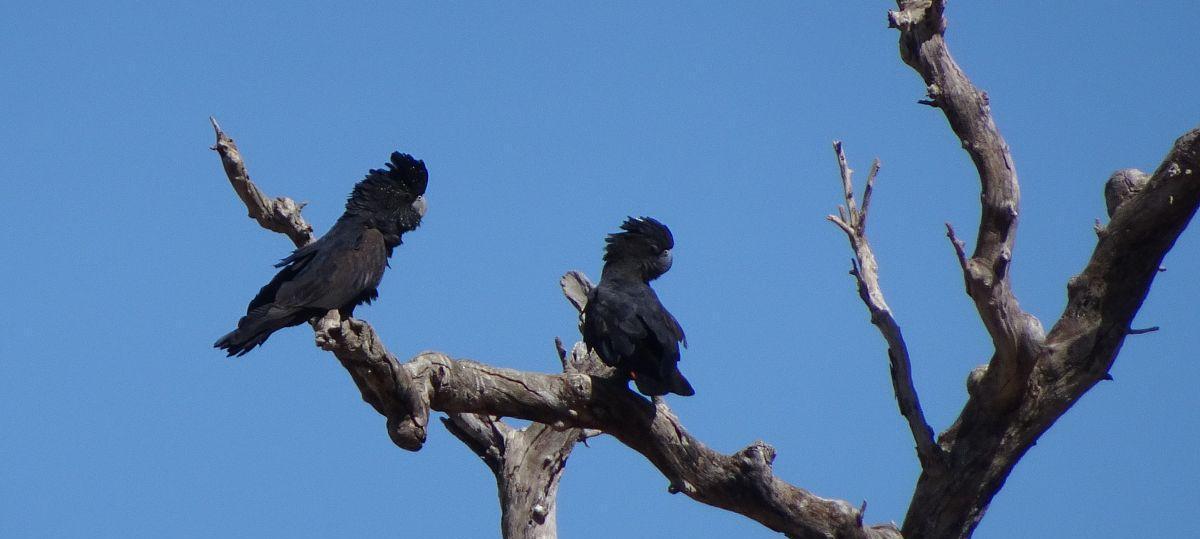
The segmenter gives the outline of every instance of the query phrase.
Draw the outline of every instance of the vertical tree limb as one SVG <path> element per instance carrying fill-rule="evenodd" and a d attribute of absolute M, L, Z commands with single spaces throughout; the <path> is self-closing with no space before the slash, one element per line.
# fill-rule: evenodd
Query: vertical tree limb
<path fill-rule="evenodd" d="M 987 366 L 975 369 L 968 378 L 968 401 L 954 424 L 939 436 L 939 445 L 947 451 L 947 472 L 939 475 L 922 470 L 902 529 L 906 537 L 970 537 L 993 497 L 1021 457 L 1052 424 L 1091 387 L 1105 377 L 1165 255 L 1200 204 L 1200 183 L 1197 179 L 1200 132 L 1192 131 L 1180 138 L 1158 171 L 1147 181 L 1142 178 L 1108 197 L 1112 223 L 1098 231 L 1099 242 L 1086 269 L 1068 283 L 1068 306 L 1047 337 L 1038 320 L 1021 310 L 1012 292 L 1008 270 L 1015 238 L 1019 190 L 1011 156 L 991 117 L 987 95 L 975 88 L 951 57 L 945 43 L 944 0 L 898 0 L 899 10 L 888 13 L 890 25 L 900 31 L 900 57 L 924 78 L 930 104 L 941 110 L 975 165 L 982 185 L 982 214 L 975 252 L 968 259 L 965 247 L 948 224 L 947 232 L 963 270 L 966 288 L 992 338 L 996 352 Z"/>
<path fill-rule="evenodd" d="M 992 119 L 988 96 L 972 84 L 950 54 L 944 40 L 945 25 L 943 0 L 902 0 L 897 3 L 901 10 L 889 12 L 889 24 L 901 31 L 900 46 L 902 59 L 923 77 L 931 103 L 942 111 L 976 167 L 981 185 L 981 216 L 975 249 L 964 268 L 967 290 L 993 342 L 995 353 L 981 387 L 985 390 L 987 404 L 999 407 L 1012 406 L 1023 390 L 1023 384 L 1043 336 L 1041 325 L 1036 318 L 1021 309 L 1011 286 L 1009 271 L 1016 234 L 1020 194 L 1016 171 L 1008 146 Z"/>
<path fill-rule="evenodd" d="M 833 147 L 837 157 L 842 183 L 845 205 L 839 208 L 839 216 L 830 215 L 826 218 L 845 232 L 856 257 L 850 272 L 855 278 L 860 297 L 870 312 L 871 322 L 877 327 L 887 343 L 891 380 L 901 415 L 906 419 L 915 442 L 918 456 L 923 469 L 935 474 L 940 473 L 945 468 L 944 451 L 934 441 L 932 429 L 926 421 L 912 377 L 909 353 L 900 328 L 885 300 L 878 278 L 878 265 L 865 233 L 866 223 L 875 179 L 880 167 L 878 158 L 873 162 L 864 191 L 861 210 L 856 209 L 851 171 L 840 141 L 834 141 Z"/>
<path fill-rule="evenodd" d="M 441 420 L 447 429 L 481 457 L 495 476 L 501 508 L 501 532 L 504 539 L 552 539 L 557 537 L 556 515 L 558 487 L 568 458 L 576 443 L 582 436 L 582 429 L 572 428 L 556 430 L 542 423 L 534 423 L 523 429 L 513 429 L 499 420 L 474 414 L 452 414 Z"/>
<path fill-rule="evenodd" d="M 442 419 L 443 425 L 483 460 L 495 476 L 500 500 L 502 536 L 506 539 L 552 539 L 557 537 L 556 517 L 558 488 L 567 460 L 576 444 L 588 435 L 582 428 L 561 426 L 557 428 L 543 423 L 534 423 L 523 429 L 513 429 L 498 418 L 466 413 L 458 413 Z M 557 337 L 554 342 L 565 372 L 588 373 L 596 362 L 578 345 L 568 354 Z M 564 288 L 569 298 L 571 293 Z"/>

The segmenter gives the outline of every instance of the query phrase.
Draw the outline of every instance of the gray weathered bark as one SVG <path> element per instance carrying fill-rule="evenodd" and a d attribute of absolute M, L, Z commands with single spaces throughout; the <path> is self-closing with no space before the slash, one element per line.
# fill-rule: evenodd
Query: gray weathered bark
<path fill-rule="evenodd" d="M 581 436 L 582 430 L 575 428 L 556 430 L 544 424 L 534 423 L 523 429 L 514 429 L 498 419 L 471 414 L 454 414 L 441 420 L 447 429 L 478 454 L 496 477 L 501 510 L 501 530 L 503 538 L 550 539 L 557 537 L 556 524 L 557 490 L 569 454 Z"/>
<path fill-rule="evenodd" d="M 1035 441 L 1091 387 L 1106 377 L 1126 336 L 1144 331 L 1129 328 L 1164 258 L 1200 204 L 1200 130 L 1190 131 L 1178 139 L 1156 172 L 1147 179 L 1141 172 L 1119 171 L 1105 188 L 1110 224 L 1096 229 L 1099 241 L 1085 269 L 1067 283 L 1068 305 L 1048 335 L 1036 318 L 1021 309 L 1013 291 L 1009 272 L 1019 213 L 1019 189 L 1015 167 L 1008 147 L 991 117 L 987 95 L 975 87 L 953 60 L 944 42 L 943 0 L 899 0 L 899 10 L 888 13 L 891 26 L 900 30 L 900 57 L 923 77 L 929 99 L 920 102 L 941 110 L 976 167 L 981 185 L 981 216 L 975 249 L 970 256 L 949 223 L 946 230 L 962 269 L 966 290 L 994 344 L 992 360 L 967 376 L 968 399 L 958 418 L 930 447 L 928 432 L 911 379 L 908 353 L 878 284 L 877 265 L 865 236 L 865 221 L 875 169 L 870 176 L 861 211 L 855 210 L 852 188 L 840 143 L 836 144 L 847 206 L 830 219 L 846 233 L 857 258 L 854 272 L 862 299 L 887 342 L 898 402 L 913 431 L 922 468 L 902 529 L 905 538 L 969 537 L 1014 466 Z"/>
<path fill-rule="evenodd" d="M 495 475 L 500 500 L 502 536 L 508 539 L 552 539 L 557 536 L 556 521 L 557 491 L 568 457 L 578 441 L 597 435 L 598 431 L 561 426 L 557 428 L 541 423 L 534 423 L 523 429 L 514 429 L 496 417 L 489 417 L 472 414 L 453 414 L 441 420 L 447 429 L 476 453 Z M 594 360 L 578 342 L 568 354 L 559 339 L 554 340 L 564 372 L 591 374 L 602 369 L 602 364 Z M 574 301 L 571 294 L 577 290 L 564 278 L 563 283 L 564 292 Z M 582 296 L 586 302 L 586 289 Z"/>

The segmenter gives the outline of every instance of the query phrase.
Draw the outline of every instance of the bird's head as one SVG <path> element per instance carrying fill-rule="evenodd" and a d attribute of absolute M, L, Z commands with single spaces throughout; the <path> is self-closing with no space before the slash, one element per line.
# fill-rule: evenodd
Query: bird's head
<path fill-rule="evenodd" d="M 637 271 L 640 277 L 647 281 L 655 279 L 667 272 L 672 264 L 673 237 L 669 228 L 653 218 L 647 217 L 634 218 L 630 216 L 620 227 L 623 231 L 607 236 L 604 258 L 606 271 L 613 270 Z"/>
<path fill-rule="evenodd" d="M 372 169 L 363 180 L 356 184 L 346 206 L 346 214 L 366 218 L 371 225 L 376 227 L 388 237 L 394 237 L 397 244 L 402 233 L 416 229 L 427 210 L 427 204 L 424 197 L 428 180 L 428 173 L 424 163 L 407 154 L 393 151 L 386 169 Z"/>

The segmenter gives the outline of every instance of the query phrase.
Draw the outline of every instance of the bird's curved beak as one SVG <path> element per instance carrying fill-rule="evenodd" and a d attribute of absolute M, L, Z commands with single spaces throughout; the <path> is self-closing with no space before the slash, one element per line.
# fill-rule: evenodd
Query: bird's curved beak
<path fill-rule="evenodd" d="M 418 213 L 422 218 L 426 214 L 428 207 L 425 197 L 423 195 L 417 197 L 413 202 L 412 206 Z"/>

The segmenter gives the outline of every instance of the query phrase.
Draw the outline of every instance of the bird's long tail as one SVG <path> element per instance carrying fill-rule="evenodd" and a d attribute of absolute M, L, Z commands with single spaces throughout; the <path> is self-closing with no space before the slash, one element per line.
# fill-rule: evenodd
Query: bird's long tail
<path fill-rule="evenodd" d="M 271 307 L 263 310 L 252 312 L 239 320 L 238 328 L 220 338 L 214 343 L 214 347 L 225 350 L 228 356 L 243 356 L 254 348 L 264 343 L 272 333 L 283 328 L 297 325 L 309 319 L 308 313 L 289 309 L 282 309 Z"/>

